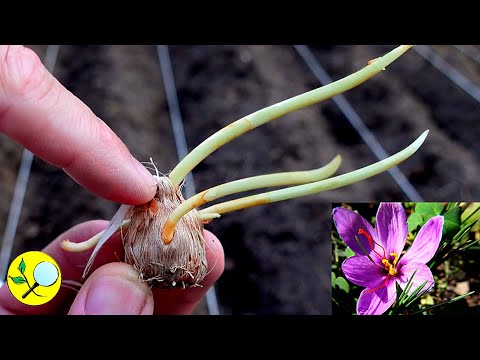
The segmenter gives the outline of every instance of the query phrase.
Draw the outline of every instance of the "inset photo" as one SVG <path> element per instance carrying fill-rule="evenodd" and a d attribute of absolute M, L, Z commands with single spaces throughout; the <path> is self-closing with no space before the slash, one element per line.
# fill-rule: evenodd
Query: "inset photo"
<path fill-rule="evenodd" d="M 480 202 L 383 202 L 379 203 L 332 203 L 332 315 L 426 315 L 449 314 L 480 314 Z"/>

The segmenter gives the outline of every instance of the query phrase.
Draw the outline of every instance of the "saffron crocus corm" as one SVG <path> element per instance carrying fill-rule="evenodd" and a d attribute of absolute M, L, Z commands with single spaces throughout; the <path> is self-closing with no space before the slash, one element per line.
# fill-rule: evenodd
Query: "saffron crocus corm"
<path fill-rule="evenodd" d="M 365 219 L 355 212 L 339 206 L 333 210 L 333 220 L 339 235 L 346 244 L 356 255 L 345 260 L 342 265 L 342 270 L 348 280 L 357 285 L 365 288 L 360 294 L 357 304 L 357 315 L 381 315 L 397 300 L 396 285 L 397 282 L 403 290 L 414 273 L 410 293 L 427 281 L 422 293 L 431 289 L 434 284 L 433 275 L 426 263 L 431 260 L 437 250 L 441 239 L 444 220 L 440 215 L 431 218 L 422 226 L 409 249 L 402 255 L 408 234 L 407 217 L 404 209 L 401 203 L 381 203 L 376 214 L 376 224 L 375 228 Z"/>

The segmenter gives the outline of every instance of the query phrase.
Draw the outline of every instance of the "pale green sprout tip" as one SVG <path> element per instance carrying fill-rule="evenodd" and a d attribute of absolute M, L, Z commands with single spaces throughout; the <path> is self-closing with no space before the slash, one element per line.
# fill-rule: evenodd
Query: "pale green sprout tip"
<path fill-rule="evenodd" d="M 324 180 L 312 183 L 264 193 L 233 200 L 214 205 L 199 211 L 201 215 L 205 214 L 214 213 L 221 214 L 262 204 L 266 204 L 314 194 L 324 191 L 338 188 L 352 184 L 366 179 L 381 173 L 398 164 L 414 154 L 423 143 L 428 134 L 429 130 L 426 130 L 409 146 L 396 154 L 378 162 L 354 171 Z"/>
<path fill-rule="evenodd" d="M 307 183 L 317 181 L 331 176 L 337 171 L 341 163 L 341 156 L 337 155 L 330 163 L 318 169 L 308 171 L 286 172 L 281 173 L 257 176 L 235 181 L 229 183 L 231 186 L 235 184 L 239 185 L 243 182 L 244 186 L 250 183 L 250 186 L 238 187 L 236 193 L 249 190 L 267 187 L 290 185 Z M 200 212 L 201 220 L 205 223 L 207 223 L 214 219 L 222 217 L 220 214 L 212 212 Z M 213 192 L 208 196 L 203 197 L 209 201 L 215 200 L 210 197 L 214 194 L 219 195 L 214 198 L 226 196 L 225 189 L 220 195 L 211 188 Z M 232 195 L 235 192 L 231 192 Z"/>
<path fill-rule="evenodd" d="M 185 214 L 199 206 L 217 199 L 223 197 L 237 193 L 262 188 L 279 186 L 303 184 L 313 182 L 330 177 L 337 171 L 341 163 L 341 156 L 339 154 L 326 165 L 318 169 L 307 171 L 303 171 L 285 172 L 251 177 L 238 180 L 219 185 L 199 193 L 191 197 L 184 202 L 173 211 L 169 218 L 172 223 L 177 223 Z"/>
<path fill-rule="evenodd" d="M 213 213 L 212 212 L 208 213 L 202 213 L 200 217 L 203 223 L 208 223 L 213 220 L 221 217 L 221 215 L 217 213 Z"/>
<path fill-rule="evenodd" d="M 240 119 L 221 129 L 202 142 L 180 161 L 168 176 L 174 185 L 179 185 L 191 170 L 209 155 L 225 144 L 239 136 L 255 128 L 286 114 L 345 92 L 357 86 L 383 70 L 414 45 L 401 45 L 381 57 L 372 60 L 362 69 L 350 75 L 329 84 L 269 106 Z M 162 239 L 166 245 L 173 239 L 175 227 L 181 217 L 193 209 L 206 203 L 216 198 L 216 192 L 211 192 L 207 195 L 210 190 L 205 190 L 189 199 L 178 207 L 169 217 L 162 228 Z M 255 203 L 247 203 L 251 206 L 273 202 L 259 195 L 259 198 L 247 197 L 253 201 L 259 200 Z M 244 204 L 240 198 L 235 204 L 235 209 L 241 209 L 236 204 Z M 295 187 L 286 193 L 297 191 Z M 220 214 L 223 212 L 213 211 Z M 290 197 L 285 198 L 297 197 L 302 195 Z"/>
<path fill-rule="evenodd" d="M 264 108 L 238 120 L 221 129 L 206 139 L 195 148 L 176 165 L 169 175 L 169 177 L 174 184 L 179 185 L 191 170 L 209 155 L 228 142 L 249 131 L 268 122 L 294 111 L 325 100 L 347 91 L 357 86 L 383 70 L 414 45 L 401 45 L 381 57 L 376 59 L 360 70 L 350 75 L 329 84 L 301 94 Z"/>
<path fill-rule="evenodd" d="M 69 252 L 83 252 L 91 248 L 96 245 L 104 234 L 105 234 L 106 230 L 103 230 L 87 240 L 83 241 L 84 242 L 76 243 L 72 242 L 67 239 L 61 242 L 61 248 Z M 121 225 L 116 231 L 121 230 L 119 231 L 126 229 L 130 223 L 130 218 L 122 221 Z"/>

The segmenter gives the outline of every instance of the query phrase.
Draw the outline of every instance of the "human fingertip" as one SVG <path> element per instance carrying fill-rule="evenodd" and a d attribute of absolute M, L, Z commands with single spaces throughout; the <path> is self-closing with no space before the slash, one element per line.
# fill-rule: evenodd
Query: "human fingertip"
<path fill-rule="evenodd" d="M 153 314 L 154 304 L 152 292 L 148 286 L 139 279 L 138 273 L 132 266 L 122 263 L 109 263 L 96 270 L 85 283 L 71 306 L 69 314 L 74 315 L 149 315 Z"/>
<path fill-rule="evenodd" d="M 141 180 L 145 185 L 146 191 L 147 191 L 149 195 L 151 192 L 151 198 L 150 196 L 149 201 L 154 195 L 156 190 L 157 184 L 157 182 L 153 176 L 145 166 L 140 163 L 137 159 L 132 156 L 132 160 L 135 168 L 136 168 L 138 175 Z"/>

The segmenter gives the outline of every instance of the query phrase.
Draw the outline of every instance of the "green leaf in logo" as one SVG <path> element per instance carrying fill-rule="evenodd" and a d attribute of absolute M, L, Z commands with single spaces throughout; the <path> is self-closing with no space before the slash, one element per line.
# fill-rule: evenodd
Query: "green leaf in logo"
<path fill-rule="evenodd" d="M 21 284 L 26 282 L 26 280 L 21 276 L 14 277 L 10 276 L 9 276 L 14 283 L 17 284 Z"/>
<path fill-rule="evenodd" d="M 18 270 L 23 274 L 24 274 L 26 267 L 26 265 L 23 259 L 23 257 L 19 265 Z"/>

